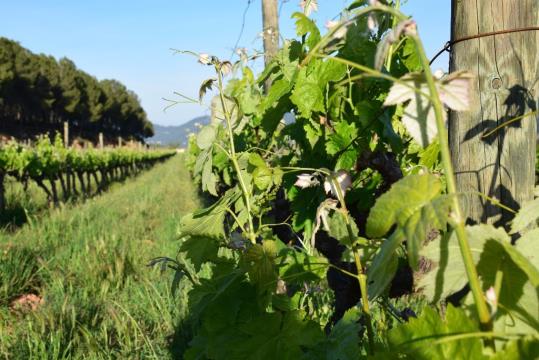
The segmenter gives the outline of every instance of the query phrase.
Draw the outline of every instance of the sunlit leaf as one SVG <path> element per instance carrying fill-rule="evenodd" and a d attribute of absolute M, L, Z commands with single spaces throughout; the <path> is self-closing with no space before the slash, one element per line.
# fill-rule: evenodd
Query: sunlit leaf
<path fill-rule="evenodd" d="M 458 71 L 441 78 L 438 88 L 440 99 L 444 105 L 453 110 L 458 111 L 465 111 L 469 109 L 471 96 L 470 92 L 471 86 L 471 80 L 473 79 L 473 75 L 465 71 Z"/>
<path fill-rule="evenodd" d="M 433 240 L 426 245 L 420 252 L 420 256 L 424 257 L 425 266 L 421 273 L 416 274 L 416 288 L 430 301 L 434 303 L 440 301 L 462 289 L 468 281 L 457 237 L 455 233 L 451 233 Z M 504 231 L 500 229 L 496 229 L 489 225 L 467 226 L 466 229 L 470 248 L 475 264 L 479 261 L 484 245 L 488 239 L 501 239 L 508 242 L 508 237 Z"/>
<path fill-rule="evenodd" d="M 274 240 L 265 240 L 260 244 L 255 244 L 248 248 L 243 255 L 242 260 L 251 280 L 261 289 L 274 288 L 277 280 L 277 270 L 275 264 L 275 258 L 277 254 L 277 248 Z"/>
<path fill-rule="evenodd" d="M 318 11 L 318 1 L 316 0 L 300 0 L 300 5 L 306 16 L 310 16 L 310 14 L 314 11 Z"/>
<path fill-rule="evenodd" d="M 478 324 L 473 321 L 464 310 L 449 305 L 445 313 L 445 317 L 441 317 L 436 311 L 427 306 L 423 308 L 419 318 L 411 318 L 408 323 L 402 324 L 396 327 L 389 332 L 389 339 L 390 347 L 403 353 L 407 354 L 412 358 L 418 360 L 447 359 L 485 359 L 482 353 L 482 346 L 481 339 L 476 337 L 472 337 L 442 342 L 436 344 L 432 343 L 437 340 L 442 340 L 448 336 L 470 332 L 470 333 L 479 331 Z"/>
<path fill-rule="evenodd" d="M 539 217 L 539 198 L 537 198 L 524 204 L 518 212 L 514 218 L 511 223 L 511 232 L 512 234 L 521 232 L 531 225 L 536 222 Z"/>
<path fill-rule="evenodd" d="M 421 146 L 425 147 L 430 144 L 437 135 L 438 132 L 433 104 L 428 96 L 429 91 L 424 74 L 418 73 L 410 73 L 403 76 L 398 83 L 393 85 L 384 103 L 385 106 L 401 104 L 408 102 L 405 106 L 402 120 L 407 129 L 410 134 Z M 470 103 L 470 85 L 472 77 L 468 72 L 461 71 L 449 75 L 435 82 L 442 103 L 446 106 L 454 110 L 459 111 L 468 110 Z M 446 117 L 446 113 L 442 112 L 443 120 L 445 124 Z"/>
<path fill-rule="evenodd" d="M 209 148 L 213 143 L 216 137 L 217 132 L 215 127 L 211 125 L 206 126 L 202 127 L 197 135 L 197 144 L 199 148 L 204 150 L 205 149 Z"/>
<path fill-rule="evenodd" d="M 380 196 L 371 210 L 367 222 L 367 235 L 374 238 L 379 238 L 385 235 L 396 222 L 403 226 L 411 215 L 440 194 L 441 190 L 441 181 L 432 174 L 427 173 L 420 175 L 410 175 L 393 184 L 389 191 Z"/>
<path fill-rule="evenodd" d="M 273 178 L 273 174 L 270 168 L 266 167 L 259 167 L 254 170 L 253 175 L 253 180 L 256 187 L 260 190 L 264 190 L 268 188 L 272 185 Z"/>

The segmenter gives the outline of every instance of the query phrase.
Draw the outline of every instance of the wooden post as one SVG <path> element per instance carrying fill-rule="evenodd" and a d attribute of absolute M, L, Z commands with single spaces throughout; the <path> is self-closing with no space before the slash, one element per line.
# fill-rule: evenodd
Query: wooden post
<path fill-rule="evenodd" d="M 99 134 L 99 149 L 101 149 L 101 151 L 104 147 L 104 141 L 103 134 L 101 131 Z"/>
<path fill-rule="evenodd" d="M 118 138 L 118 147 L 122 147 L 122 138 L 120 135 Z"/>
<path fill-rule="evenodd" d="M 266 66 L 277 53 L 279 45 L 279 35 L 278 12 L 277 0 L 262 0 L 263 29 L 263 40 L 265 59 Z M 266 91 L 268 90 L 272 83 L 268 80 L 265 84 Z"/>
<path fill-rule="evenodd" d="M 66 120 L 64 123 L 64 145 L 67 149 L 69 146 L 69 124 Z"/>
<path fill-rule="evenodd" d="M 459 192 L 465 193 L 464 210 L 471 221 L 484 221 L 504 226 L 512 215 L 471 192 L 479 192 L 500 200 L 502 204 L 518 210 L 524 202 L 533 198 L 536 139 L 536 116 L 528 116 L 500 130 L 486 138 L 481 138 L 484 133 L 509 120 L 537 109 L 537 94 L 539 78 L 539 61 L 538 57 L 539 31 L 525 31 L 484 37 L 459 42 L 453 46 L 450 61 L 450 71 L 467 70 L 474 74 L 471 110 L 466 112 L 451 112 L 449 119 L 449 139 Z M 535 0 L 482 0 L 470 1 L 452 0 L 452 40 L 484 33 L 539 25 L 539 2 Z"/>

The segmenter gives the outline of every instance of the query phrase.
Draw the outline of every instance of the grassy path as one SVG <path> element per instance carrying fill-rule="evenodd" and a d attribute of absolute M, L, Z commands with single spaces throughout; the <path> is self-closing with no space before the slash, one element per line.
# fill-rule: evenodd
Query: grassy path
<path fill-rule="evenodd" d="M 182 158 L 178 156 L 135 178 L 114 186 L 105 194 L 92 199 L 81 205 L 59 209 L 35 223 L 27 224 L 14 234 L 0 233 L 0 358 L 17 359 L 55 359 L 59 358 L 86 359 L 128 359 L 169 358 L 168 344 L 183 310 L 181 292 L 174 299 L 169 292 L 173 275 L 171 271 L 163 273 L 145 266 L 150 258 L 161 256 L 174 257 L 178 248 L 177 229 L 179 216 L 199 205 L 187 171 L 183 167 Z M 20 307 L 13 311 L 13 300 L 28 294 L 36 294 L 42 301 L 33 312 Z"/>

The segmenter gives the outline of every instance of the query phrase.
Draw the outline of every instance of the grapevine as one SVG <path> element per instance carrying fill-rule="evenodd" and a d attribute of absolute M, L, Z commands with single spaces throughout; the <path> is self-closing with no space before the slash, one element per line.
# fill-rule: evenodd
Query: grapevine
<path fill-rule="evenodd" d="M 10 176 L 21 182 L 32 180 L 46 193 L 51 203 L 56 203 L 60 202 L 58 186 L 62 188 L 62 194 L 67 198 L 76 194 L 78 187 L 85 196 L 90 196 L 92 191 L 90 184 L 92 180 L 99 186 L 94 191 L 102 191 L 109 183 L 140 171 L 175 154 L 175 151 L 167 150 L 140 150 L 127 148 L 87 149 L 65 148 L 60 136 L 56 136 L 55 141 L 51 142 L 49 137 L 40 137 L 34 146 L 27 146 L 15 141 L 11 141 L 0 147 L 0 181 L 4 180 L 5 176 Z"/>
<path fill-rule="evenodd" d="M 469 108 L 470 76 L 467 72 L 440 74 L 431 72 L 415 22 L 400 12 L 400 0 L 388 6 L 378 1 L 356 1 L 324 36 L 307 13 L 293 13 L 298 39 L 288 40 L 259 76 L 240 60 L 233 67 L 238 76 L 223 82 L 233 64 L 205 54 L 199 62 L 216 70 L 216 77 L 202 82 L 201 96 L 215 84 L 222 104 L 215 121 L 190 139 L 186 162 L 201 190 L 214 198 L 212 205 L 180 219 L 181 255 L 174 268 L 193 282 L 188 298 L 193 331 L 186 359 L 264 358 L 355 359 L 377 356 L 384 358 L 520 358 L 537 350 L 539 325 L 533 320 L 539 316 L 539 263 L 531 254 L 538 250 L 531 225 L 539 218 L 537 211 L 530 211 L 539 199 L 519 211 L 507 230 L 488 224 L 466 225 L 452 170 L 445 126 L 446 111 L 464 111 Z M 509 234 L 518 234 L 520 238 L 513 247 Z M 518 295 L 514 296 L 514 281 L 518 281 Z M 266 95 L 263 86 L 272 83 Z M 329 310 L 319 304 L 323 298 Z"/>

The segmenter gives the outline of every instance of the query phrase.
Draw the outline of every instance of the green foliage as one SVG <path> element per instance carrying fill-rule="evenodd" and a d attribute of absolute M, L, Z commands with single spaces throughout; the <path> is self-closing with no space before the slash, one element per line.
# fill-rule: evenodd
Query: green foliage
<path fill-rule="evenodd" d="M 112 138 L 118 136 L 142 140 L 153 135 L 153 127 L 140 103 L 138 96 L 116 80 L 99 80 L 77 68 L 71 60 L 63 58 L 58 61 L 50 56 L 34 54 L 13 41 L 0 37 L 0 110 L 0 115 L 7 124 L 16 124 L 20 129 L 24 128 L 31 133 L 37 126 L 42 133 L 52 128 L 60 130 L 64 121 L 69 122 L 72 130 L 80 132 L 82 137 L 94 139 L 99 131 Z"/>
<path fill-rule="evenodd" d="M 382 2 L 375 2 L 376 10 L 366 15 L 367 1 L 352 4 L 349 12 L 324 36 L 308 14 L 312 9 L 293 14 L 299 39 L 284 41 L 282 47 L 257 78 L 245 62 L 237 61 L 239 78 L 230 80 L 225 88 L 221 83 L 224 63 L 212 56 L 219 91 L 230 109 L 210 127 L 202 129 L 196 139 L 191 139 L 189 166 L 202 191 L 213 195 L 214 205 L 183 217 L 180 230 L 185 239 L 180 248 L 198 273 L 189 297 L 194 333 L 185 357 L 189 359 L 263 359 L 286 358 L 332 359 L 389 358 L 484 358 L 483 334 L 468 308 L 470 296 L 464 300 L 462 310 L 449 306 L 443 317 L 429 307 L 418 306 L 419 319 L 410 310 L 393 307 L 404 302 L 388 298 L 412 292 L 407 299 L 424 305 L 425 299 L 443 309 L 446 298 L 464 287 L 471 275 L 465 271 L 461 248 L 452 232 L 454 226 L 468 233 L 474 263 L 481 278 L 482 291 L 492 298 L 491 287 L 495 287 L 500 301 L 489 299 L 496 332 L 512 316 L 525 335 L 536 331 L 537 270 L 534 260 L 525 255 L 535 253 L 534 232 L 523 231 L 537 218 L 518 214 L 515 227 L 522 237 L 513 248 L 505 231 L 484 225 L 462 229 L 457 194 L 445 190 L 453 178 L 444 178 L 446 145 L 436 140 L 439 119 L 435 119 L 431 88 L 439 89 L 442 104 L 458 112 L 468 106 L 469 76 L 463 71 L 435 80 L 420 65 L 424 57 L 417 43 L 415 23 L 405 19 L 400 24 Z M 406 263 L 412 268 L 415 288 L 410 290 L 411 275 Z M 518 335 L 499 335 L 503 341 Z M 377 31 L 371 30 L 374 19 L 378 21 Z M 371 68 L 375 61 L 382 71 Z"/>
<path fill-rule="evenodd" d="M 391 348 L 408 355 L 414 359 L 483 359 L 481 339 L 477 337 L 472 337 L 460 339 L 449 339 L 450 336 L 454 335 L 477 332 L 479 327 L 468 316 L 464 311 L 449 305 L 446 310 L 445 316 L 441 317 L 437 312 L 429 307 L 424 308 L 420 317 L 416 319 L 411 319 L 409 323 L 398 326 L 389 332 L 388 340 Z"/>
<path fill-rule="evenodd" d="M 340 211 L 333 211 L 328 218 L 328 234 L 332 237 L 336 239 L 341 243 L 349 246 L 354 245 L 358 237 L 359 230 L 353 219 L 348 219 L 349 223 L 347 223 L 347 217 Z"/>
<path fill-rule="evenodd" d="M 60 200 L 66 201 L 80 195 L 89 196 L 102 191 L 111 183 L 136 173 L 156 163 L 174 155 L 176 151 L 166 150 L 154 150 L 150 151 L 125 148 L 96 150 L 92 148 L 87 149 L 65 148 L 61 138 L 58 133 L 53 143 L 48 137 L 39 137 L 34 146 L 28 146 L 12 141 L 5 144 L 0 144 L 0 181 L 4 182 L 4 176 L 8 175 L 27 186 L 29 180 L 33 180 L 45 193 L 49 203 L 58 204 Z M 0 187 L 0 197 L 4 198 L 3 187 Z M 57 188 L 61 186 L 61 193 Z"/>
<path fill-rule="evenodd" d="M 359 333 L 361 329 L 360 320 L 360 313 L 359 309 L 354 307 L 349 310 L 344 314 L 343 318 L 338 321 L 333 328 L 326 341 L 324 356 L 320 356 L 321 359 L 335 360 L 344 359 L 356 359 L 361 352 Z"/>
<path fill-rule="evenodd" d="M 367 234 L 373 237 L 382 237 L 395 223 L 398 227 L 399 231 L 403 231 L 407 239 L 408 258 L 413 269 L 417 269 L 419 261 L 419 253 L 431 230 L 444 230 L 448 219 L 450 203 L 450 197 L 441 194 L 441 181 L 430 173 L 421 175 L 410 175 L 395 183 L 389 191 L 381 196 L 371 210 L 367 223 Z"/>
<path fill-rule="evenodd" d="M 524 231 L 526 228 L 531 226 L 539 217 L 539 198 L 536 198 L 523 206 L 512 221 L 511 228 L 511 233 L 518 233 Z"/>
<path fill-rule="evenodd" d="M 532 238 L 536 240 L 537 231 L 532 231 L 531 236 L 522 238 L 512 247 L 509 236 L 504 231 L 485 224 L 466 228 L 475 263 L 482 282 L 482 287 L 485 292 L 492 287 L 496 293 L 496 304 L 492 305 L 495 330 L 504 333 L 536 333 L 539 325 L 536 320 L 539 315 L 539 309 L 537 279 L 539 264 L 535 255 L 536 244 L 532 243 Z M 443 237 L 432 242 L 423 249 L 422 254 L 429 263 L 429 271 L 424 275 L 420 275 L 418 286 L 430 301 L 437 302 L 458 291 L 467 283 L 466 276 L 456 237 L 452 235 Z"/>

